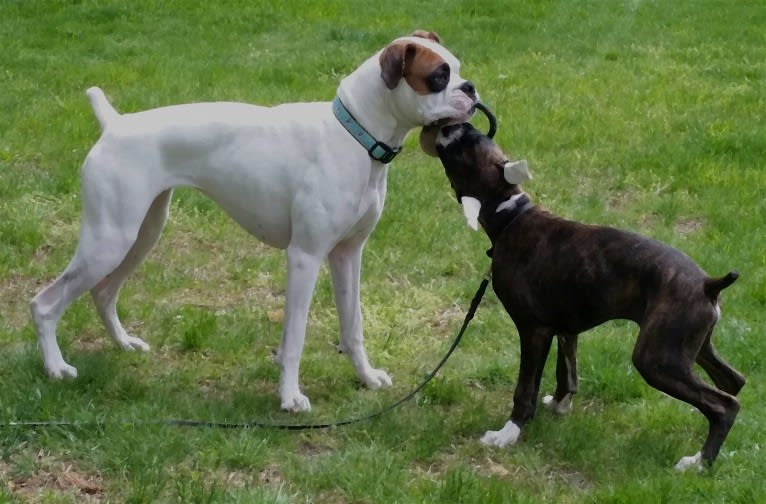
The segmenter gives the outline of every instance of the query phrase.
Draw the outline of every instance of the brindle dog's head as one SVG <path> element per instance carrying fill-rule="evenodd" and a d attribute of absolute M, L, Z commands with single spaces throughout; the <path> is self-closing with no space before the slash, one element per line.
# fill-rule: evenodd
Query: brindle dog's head
<path fill-rule="evenodd" d="M 437 133 L 435 143 L 437 153 L 459 201 L 462 205 L 468 222 L 476 230 L 478 226 L 478 217 L 481 207 L 488 204 L 496 205 L 522 192 L 518 185 L 532 178 L 528 170 L 526 160 L 511 161 L 489 136 L 485 135 L 468 123 L 442 127 Z"/>

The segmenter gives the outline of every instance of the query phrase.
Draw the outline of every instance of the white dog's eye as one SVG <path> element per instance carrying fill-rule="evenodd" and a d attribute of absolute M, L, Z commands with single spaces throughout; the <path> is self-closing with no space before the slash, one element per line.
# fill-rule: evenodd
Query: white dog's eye
<path fill-rule="evenodd" d="M 438 66 L 425 80 L 429 90 L 435 93 L 441 92 L 448 86 L 450 78 L 450 69 L 449 64 L 445 62 Z"/>

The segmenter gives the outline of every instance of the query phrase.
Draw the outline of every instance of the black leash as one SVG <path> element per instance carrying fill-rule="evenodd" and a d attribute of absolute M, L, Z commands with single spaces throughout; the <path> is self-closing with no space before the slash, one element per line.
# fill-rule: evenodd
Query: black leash
<path fill-rule="evenodd" d="M 482 281 L 479 288 L 473 298 L 461 328 L 447 352 L 441 360 L 423 382 L 401 399 L 380 410 L 364 416 L 327 423 L 295 424 L 268 423 L 259 421 L 243 422 L 222 422 L 199 420 L 173 419 L 138 422 L 125 422 L 124 426 L 147 425 L 157 425 L 191 427 L 202 427 L 226 429 L 257 429 L 300 430 L 313 430 L 344 426 L 374 419 L 391 411 L 411 399 L 431 381 L 446 362 L 458 346 L 483 297 L 490 279 L 488 274 Z M 104 426 L 109 422 L 97 421 L 82 421 L 53 420 L 49 421 L 25 421 L 0 423 L 0 427 L 22 427 L 26 428 L 49 427 L 83 427 Z"/>

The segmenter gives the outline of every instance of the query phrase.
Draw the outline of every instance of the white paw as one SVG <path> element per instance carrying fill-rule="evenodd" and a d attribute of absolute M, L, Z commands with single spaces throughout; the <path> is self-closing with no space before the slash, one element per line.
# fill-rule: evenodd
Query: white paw
<path fill-rule="evenodd" d="M 311 407 L 309 399 L 304 395 L 297 391 L 290 394 L 283 394 L 281 397 L 281 409 L 286 411 L 295 412 L 307 412 L 311 411 Z"/>
<path fill-rule="evenodd" d="M 143 352 L 147 352 L 150 350 L 150 346 L 143 340 L 139 338 L 126 335 L 126 336 L 116 343 L 123 349 L 129 351 L 138 350 Z"/>
<path fill-rule="evenodd" d="M 77 378 L 78 373 L 76 368 L 68 364 L 62 360 L 61 362 L 54 364 L 47 364 L 46 362 L 45 368 L 48 375 L 52 378 L 58 380 L 68 378 Z"/>
<path fill-rule="evenodd" d="M 676 471 L 683 472 L 693 469 L 698 472 L 703 469 L 703 465 L 702 461 L 701 452 L 697 452 L 695 455 L 691 456 L 682 457 L 679 461 L 674 468 Z"/>
<path fill-rule="evenodd" d="M 374 390 L 383 387 L 388 387 L 392 386 L 392 380 L 388 374 L 383 370 L 371 368 L 367 373 L 360 377 L 367 387 Z"/>
<path fill-rule="evenodd" d="M 503 447 L 515 444 L 519 437 L 520 433 L 520 429 L 514 422 L 509 420 L 501 430 L 497 431 L 487 431 L 484 436 L 480 439 L 480 443 L 487 446 Z"/>
<path fill-rule="evenodd" d="M 543 397 L 542 402 L 544 406 L 556 414 L 563 415 L 571 412 L 572 408 L 572 394 L 570 393 L 564 396 L 561 401 L 555 401 L 552 395 L 547 395 Z"/>

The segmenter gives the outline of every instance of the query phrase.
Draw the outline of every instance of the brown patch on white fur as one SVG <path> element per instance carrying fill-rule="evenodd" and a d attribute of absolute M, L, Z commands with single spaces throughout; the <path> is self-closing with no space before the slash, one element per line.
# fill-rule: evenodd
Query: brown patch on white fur
<path fill-rule="evenodd" d="M 419 30 L 414 31 L 411 36 L 416 37 L 428 39 L 433 41 L 441 45 L 441 39 L 437 33 L 424 30 L 417 29 Z"/>
<path fill-rule="evenodd" d="M 428 86 L 427 79 L 438 67 L 446 63 L 442 57 L 427 47 L 410 41 L 400 40 L 392 43 L 383 50 L 379 59 L 381 66 L 381 76 L 389 89 L 394 89 L 403 76 L 409 86 L 418 94 L 429 94 L 433 92 Z"/>

